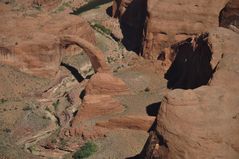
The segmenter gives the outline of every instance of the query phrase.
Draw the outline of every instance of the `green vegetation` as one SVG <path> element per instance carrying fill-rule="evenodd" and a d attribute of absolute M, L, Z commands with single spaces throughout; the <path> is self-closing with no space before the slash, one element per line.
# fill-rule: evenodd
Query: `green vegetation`
<path fill-rule="evenodd" d="M 9 100 L 3 98 L 1 99 L 0 100 L 0 104 L 3 104 Z"/>
<path fill-rule="evenodd" d="M 117 59 L 111 56 L 109 56 L 107 57 L 107 61 L 110 65 L 110 63 L 113 63 L 117 61 Z"/>
<path fill-rule="evenodd" d="M 73 11 L 71 14 L 78 15 L 79 15 L 84 12 L 89 11 L 89 10 L 99 8 L 99 6 L 107 3 L 112 2 L 112 0 L 90 0 L 88 3 Z"/>
<path fill-rule="evenodd" d="M 67 141 L 63 138 L 60 138 L 60 149 L 64 149 L 67 145 Z"/>
<path fill-rule="evenodd" d="M 51 120 L 51 118 L 44 115 L 44 116 L 41 117 L 44 119 Z"/>
<path fill-rule="evenodd" d="M 105 27 L 101 24 L 99 23 L 101 22 L 95 21 L 93 22 L 91 22 L 90 25 L 93 29 L 101 33 L 102 34 L 111 35 L 112 31 L 111 33 L 111 30 Z"/>
<path fill-rule="evenodd" d="M 43 10 L 42 9 L 42 6 L 39 4 L 35 4 L 33 7 L 39 11 Z"/>
<path fill-rule="evenodd" d="M 51 113 L 51 111 L 49 107 L 48 106 L 44 109 L 47 111 Z"/>
<path fill-rule="evenodd" d="M 33 109 L 29 106 L 31 105 L 26 105 L 25 108 L 24 106 L 22 110 L 27 111 L 29 111 Z"/>
<path fill-rule="evenodd" d="M 65 10 L 66 8 L 70 8 L 71 6 L 69 2 L 64 2 L 61 6 L 56 9 L 55 13 L 61 12 Z"/>
<path fill-rule="evenodd" d="M 54 108 L 56 110 L 60 103 L 59 98 L 57 101 L 52 104 L 52 105 Z"/>
<path fill-rule="evenodd" d="M 86 158 L 90 156 L 97 151 L 97 145 L 91 142 L 86 142 L 88 143 L 84 143 L 86 144 L 79 149 L 79 150 L 74 153 L 73 158 L 76 159 L 81 159 Z"/>
<path fill-rule="evenodd" d="M 57 142 L 57 141 L 54 137 L 52 140 L 51 138 L 51 143 L 56 144 Z"/>
<path fill-rule="evenodd" d="M 7 128 L 6 128 L 2 130 L 4 131 L 2 132 L 11 133 L 11 129 Z"/>

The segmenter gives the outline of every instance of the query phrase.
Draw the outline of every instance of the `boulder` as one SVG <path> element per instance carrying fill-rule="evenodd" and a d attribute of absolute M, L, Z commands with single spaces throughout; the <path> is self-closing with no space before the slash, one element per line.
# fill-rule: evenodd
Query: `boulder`
<path fill-rule="evenodd" d="M 99 95 L 103 94 L 108 95 L 118 95 L 127 94 L 129 91 L 127 85 L 119 78 L 113 76 L 112 74 L 108 73 L 95 73 L 97 74 L 93 75 L 87 84 L 85 90 L 86 90 L 86 94 L 95 95 Z"/>
<path fill-rule="evenodd" d="M 83 102 L 78 111 L 77 114 L 72 123 L 72 127 L 77 127 L 81 126 L 80 122 L 95 118 L 101 116 L 102 116 L 113 113 L 121 112 L 125 109 L 124 108 L 116 99 L 114 99 L 109 95 L 86 95 L 83 100 Z"/>

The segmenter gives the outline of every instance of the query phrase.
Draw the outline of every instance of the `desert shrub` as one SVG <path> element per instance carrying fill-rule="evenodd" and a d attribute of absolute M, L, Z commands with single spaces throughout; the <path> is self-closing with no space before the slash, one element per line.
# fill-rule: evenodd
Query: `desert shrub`
<path fill-rule="evenodd" d="M 55 12 L 57 13 L 60 12 L 64 11 L 66 8 L 70 8 L 71 6 L 69 2 L 64 2 L 61 6 L 57 8 Z"/>
<path fill-rule="evenodd" d="M 99 23 L 101 22 L 96 21 L 91 23 L 90 22 L 90 26 L 95 30 L 101 33 L 102 34 L 110 35 L 112 32 L 112 31 L 101 24 Z"/>
<path fill-rule="evenodd" d="M 34 4 L 33 7 L 34 8 L 39 11 L 43 10 L 42 9 L 42 8 L 41 4 Z"/>
<path fill-rule="evenodd" d="M 2 132 L 11 133 L 11 129 L 7 128 L 6 128 L 2 130 L 4 131 Z"/>
<path fill-rule="evenodd" d="M 150 90 L 149 86 L 148 88 L 147 86 L 144 90 L 145 92 L 149 92 Z"/>
<path fill-rule="evenodd" d="M 112 0 L 91 0 L 86 4 L 84 5 L 79 8 L 77 8 L 72 12 L 74 13 L 70 13 L 76 15 L 80 15 L 80 14 L 90 10 L 93 9 L 99 8 L 100 6 L 107 3 L 112 2 Z"/>
<path fill-rule="evenodd" d="M 57 101 L 52 104 L 52 105 L 54 108 L 56 110 L 60 103 L 59 98 Z"/>
<path fill-rule="evenodd" d="M 96 144 L 95 144 L 91 142 L 87 142 L 87 143 L 74 153 L 73 158 L 76 159 L 81 159 L 86 158 L 90 156 L 97 151 L 97 147 Z"/>
<path fill-rule="evenodd" d="M 0 104 L 5 104 L 3 103 L 7 102 L 7 99 L 2 98 L 1 100 L 0 98 Z"/>
<path fill-rule="evenodd" d="M 64 149 L 67 145 L 67 141 L 63 138 L 60 138 L 60 149 Z"/>
<path fill-rule="evenodd" d="M 29 111 L 33 109 L 29 106 L 31 105 L 26 105 L 25 108 L 24 106 L 22 110 L 25 111 Z"/>

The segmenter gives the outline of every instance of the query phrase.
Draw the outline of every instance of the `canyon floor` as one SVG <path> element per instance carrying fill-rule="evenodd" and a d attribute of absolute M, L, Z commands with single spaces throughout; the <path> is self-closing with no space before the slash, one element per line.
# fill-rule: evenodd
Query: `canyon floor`
<path fill-rule="evenodd" d="M 130 0 L 0 0 L 0 152 L 0 159 L 78 159 L 82 158 L 97 159 L 150 159 L 154 158 L 161 159 L 209 159 L 214 158 L 239 159 L 239 106 L 238 90 L 239 70 L 238 64 L 239 54 L 239 17 L 239 5 L 238 0 L 221 0 L 217 2 L 208 0 L 196 1 Z"/>

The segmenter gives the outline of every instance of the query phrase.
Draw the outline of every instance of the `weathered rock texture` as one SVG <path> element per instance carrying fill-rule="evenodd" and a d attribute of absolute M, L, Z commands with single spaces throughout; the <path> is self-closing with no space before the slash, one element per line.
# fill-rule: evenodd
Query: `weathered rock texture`
<path fill-rule="evenodd" d="M 151 153 L 146 153 L 145 158 L 161 158 L 159 156 L 164 159 L 198 159 L 202 158 L 207 159 L 218 158 L 235 159 L 239 158 L 239 100 L 238 96 L 239 92 L 239 86 L 238 82 L 239 78 L 238 66 L 239 62 L 239 47 L 237 43 L 239 39 L 239 35 L 229 30 L 221 28 L 210 31 L 209 40 L 212 45 L 213 57 L 215 57 L 214 64 L 216 63 L 219 65 L 213 65 L 216 70 L 209 86 L 203 86 L 193 90 L 187 90 L 177 89 L 169 92 L 163 99 L 157 119 L 157 126 L 156 130 L 157 142 L 151 142 L 146 152 L 153 152 L 157 155 L 155 156 Z M 157 153 L 163 150 L 159 147 L 160 143 L 160 139 L 163 149 L 167 147 L 167 155 L 164 153 L 163 157 Z M 223 57 L 220 59 L 216 58 L 218 57 Z"/>
<path fill-rule="evenodd" d="M 109 95 L 86 95 L 84 98 L 83 103 L 78 111 L 79 111 L 78 115 L 77 115 L 72 124 L 72 125 L 77 126 L 74 124 L 76 124 L 75 122 L 81 121 L 94 118 L 98 116 L 101 116 L 117 112 L 121 112 L 125 109 L 124 108 L 118 101 L 114 99 Z"/>
<path fill-rule="evenodd" d="M 125 94 L 129 92 L 128 88 L 124 82 L 119 78 L 115 77 L 111 74 L 107 73 L 96 73 L 89 81 L 87 85 L 86 86 L 85 91 L 86 89 L 86 94 L 99 95 L 103 94 L 108 95 L 116 95 Z"/>
<path fill-rule="evenodd" d="M 4 22 L 4 24 L 0 26 L 0 63 L 7 64 L 13 66 L 24 72 L 34 75 L 42 77 L 53 77 L 57 72 L 61 62 L 61 57 L 67 52 L 71 53 L 70 50 L 66 51 L 66 48 L 62 48 L 60 44 L 60 36 L 65 35 L 76 35 L 94 44 L 95 39 L 94 34 L 89 25 L 80 18 L 76 16 L 66 15 L 48 16 L 50 15 L 38 15 L 35 17 L 21 15 L 18 15 L 5 5 L 0 3 L 0 21 Z"/>
<path fill-rule="evenodd" d="M 144 29 L 147 11 L 146 9 L 147 7 L 147 1 L 145 0 L 115 0 L 113 3 L 113 14 L 112 16 L 121 18 L 120 19 L 120 26 L 122 31 L 123 37 L 122 41 L 128 50 L 132 50 L 138 53 L 141 51 L 142 47 L 143 33 L 143 29 Z"/>
<path fill-rule="evenodd" d="M 97 117 L 103 116 L 112 113 L 117 113 L 121 112 L 125 109 L 124 108 L 120 102 L 112 97 L 115 95 L 125 94 L 128 93 L 128 88 L 124 82 L 120 79 L 116 77 L 114 77 L 110 72 L 102 73 L 99 72 L 94 75 L 91 78 L 88 82 L 85 89 L 85 93 L 86 93 L 84 97 L 83 102 L 79 108 L 77 113 L 75 117 L 72 122 L 72 129 L 75 130 L 75 135 L 79 134 L 79 131 L 83 124 L 82 123 L 88 121 L 86 120 L 91 120 Z"/>
<path fill-rule="evenodd" d="M 220 14 L 219 20 L 220 24 L 220 26 L 229 28 L 233 27 L 237 27 L 238 31 L 239 29 L 239 1 L 237 0 L 230 0 L 227 4 L 223 9 Z"/>
<path fill-rule="evenodd" d="M 183 40 L 187 38 L 193 34 L 201 33 L 207 31 L 212 28 L 219 26 L 219 16 L 221 11 L 225 6 L 229 0 L 221 0 L 217 1 L 205 0 L 198 1 L 184 0 L 174 0 L 170 1 L 160 0 L 115 0 L 113 7 L 113 16 L 119 16 L 121 21 L 124 25 L 133 30 L 140 30 L 143 26 L 144 32 L 141 31 L 141 37 L 136 39 L 142 39 L 141 41 L 137 41 L 133 40 L 137 36 L 133 34 L 135 31 L 130 34 L 124 34 L 124 38 L 129 39 L 127 45 L 132 46 L 134 49 L 135 44 L 141 43 L 141 48 L 137 44 L 136 50 L 143 54 L 144 57 L 150 59 L 156 59 L 160 50 L 161 50 L 176 42 Z M 233 8 L 239 4 L 234 0 L 236 2 L 230 3 Z M 146 22 L 144 16 L 145 11 L 147 14 Z"/>
<path fill-rule="evenodd" d="M 97 126 L 99 126 L 112 129 L 115 128 L 123 128 L 127 129 L 142 130 L 147 131 L 151 128 L 152 124 L 155 120 L 155 117 L 147 116 L 134 116 L 130 115 L 130 116 L 117 117 L 109 120 L 110 121 L 104 121 L 96 123 Z"/>
<path fill-rule="evenodd" d="M 94 46 L 89 42 L 81 38 L 79 38 L 75 36 L 66 36 L 61 38 L 61 44 L 64 45 L 77 45 L 83 49 L 85 51 L 89 58 L 93 67 L 95 72 L 110 72 L 110 68 L 108 66 L 105 61 L 104 55 L 102 51 Z"/>
<path fill-rule="evenodd" d="M 63 0 L 50 0 L 52 1 L 46 0 L 34 0 L 31 2 L 33 7 L 34 7 L 38 6 L 43 8 L 47 10 L 49 10 L 57 7 L 62 1 Z"/>

